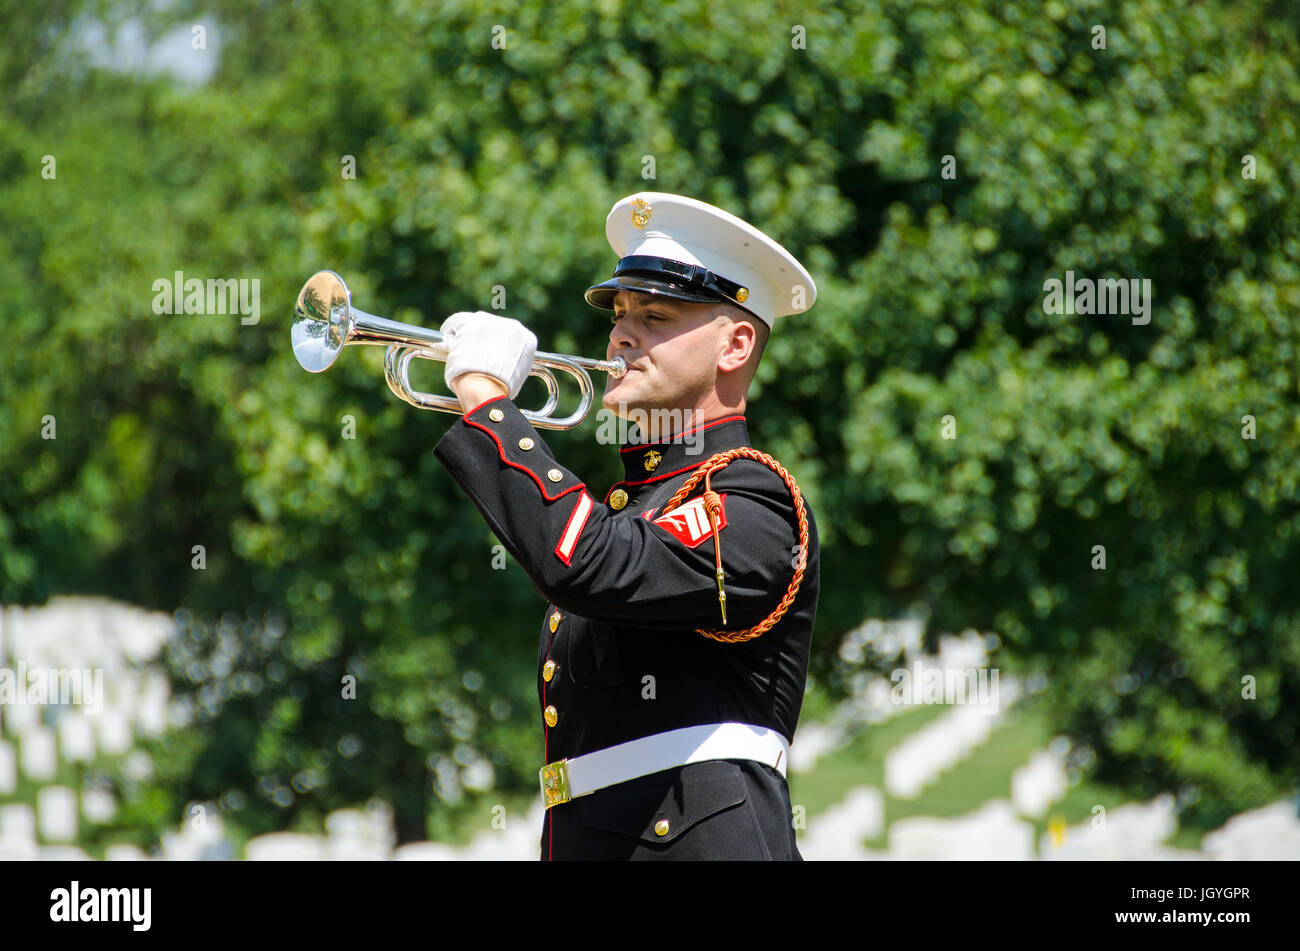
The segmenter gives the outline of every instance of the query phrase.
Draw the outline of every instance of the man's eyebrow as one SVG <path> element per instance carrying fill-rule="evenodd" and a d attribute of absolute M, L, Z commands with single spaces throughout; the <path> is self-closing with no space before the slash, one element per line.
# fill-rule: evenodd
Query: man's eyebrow
<path fill-rule="evenodd" d="M 651 302 L 639 308 L 639 313 L 648 313 L 670 318 L 675 316 L 674 312 L 659 302 Z M 627 305 L 616 305 L 611 308 L 615 317 L 623 313 L 626 313 L 629 309 Z"/>

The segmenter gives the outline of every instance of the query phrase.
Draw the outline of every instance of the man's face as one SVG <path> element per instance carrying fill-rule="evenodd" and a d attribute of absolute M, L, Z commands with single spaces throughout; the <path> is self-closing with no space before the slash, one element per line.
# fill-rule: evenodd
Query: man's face
<path fill-rule="evenodd" d="M 607 378 L 603 406 L 625 419 L 629 410 L 694 409 L 717 382 L 718 358 L 726 346 L 730 319 L 712 304 L 681 301 L 639 292 L 619 291 L 615 298 L 607 357 L 623 356 L 629 370 L 621 379 Z"/>

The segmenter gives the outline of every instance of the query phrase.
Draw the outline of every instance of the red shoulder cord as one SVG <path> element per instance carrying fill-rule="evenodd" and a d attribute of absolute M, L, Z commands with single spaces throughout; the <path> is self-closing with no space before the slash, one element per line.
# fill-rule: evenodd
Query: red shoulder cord
<path fill-rule="evenodd" d="M 787 485 L 794 500 L 799 530 L 798 554 L 794 574 L 780 603 L 763 621 L 751 628 L 730 632 L 717 629 L 697 629 L 697 633 L 722 643 L 738 643 L 758 637 L 775 625 L 791 606 L 801 584 L 807 563 L 808 537 L 808 525 L 801 492 L 790 473 L 769 455 L 748 447 L 742 447 L 714 454 L 698 468 L 662 509 L 662 514 L 667 514 L 681 504 L 702 479 L 705 485 L 704 502 L 714 537 L 716 574 L 722 618 L 722 626 L 726 626 L 726 601 L 718 525 L 718 518 L 722 505 L 720 497 L 711 487 L 711 475 L 737 458 L 747 458 L 762 463 L 777 472 Z"/>

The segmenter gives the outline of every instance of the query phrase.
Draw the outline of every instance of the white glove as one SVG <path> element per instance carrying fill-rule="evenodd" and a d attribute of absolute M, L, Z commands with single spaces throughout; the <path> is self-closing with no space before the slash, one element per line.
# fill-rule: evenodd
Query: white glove
<path fill-rule="evenodd" d="M 480 372 L 494 377 L 507 387 L 511 400 L 516 397 L 530 374 L 537 343 L 535 335 L 517 320 L 486 312 L 457 312 L 445 320 L 440 329 L 448 348 L 445 376 L 449 389 L 453 380 L 465 373 Z"/>

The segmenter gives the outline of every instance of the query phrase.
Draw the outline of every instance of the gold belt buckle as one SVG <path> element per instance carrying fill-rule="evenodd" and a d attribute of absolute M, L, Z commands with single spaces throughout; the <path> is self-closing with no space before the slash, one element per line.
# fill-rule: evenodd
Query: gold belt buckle
<path fill-rule="evenodd" d="M 561 760 L 542 767 L 539 773 L 541 784 L 541 788 L 546 808 L 565 803 L 570 802 L 568 768 L 567 760 Z"/>

